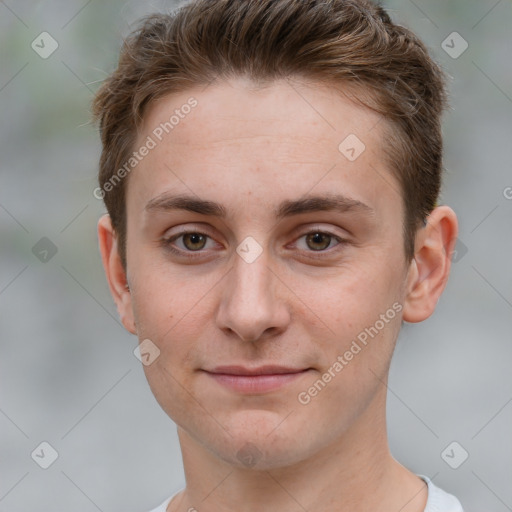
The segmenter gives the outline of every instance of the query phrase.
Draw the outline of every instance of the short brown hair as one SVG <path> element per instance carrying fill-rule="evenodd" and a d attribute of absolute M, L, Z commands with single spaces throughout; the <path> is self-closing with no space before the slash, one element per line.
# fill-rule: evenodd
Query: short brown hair
<path fill-rule="evenodd" d="M 442 155 L 441 115 L 447 103 L 443 72 L 430 57 L 424 44 L 409 30 L 392 22 L 384 9 L 368 0 L 192 0 L 170 14 L 155 14 L 143 19 L 139 27 L 128 36 L 123 44 L 117 69 L 105 80 L 94 98 L 93 115 L 99 123 L 103 148 L 100 161 L 99 184 L 119 242 L 120 257 L 126 269 L 126 228 L 127 224 L 125 200 L 126 178 L 112 187 L 104 188 L 116 171 L 130 158 L 146 108 L 152 100 L 221 78 L 246 76 L 258 83 L 269 83 L 280 78 L 303 77 L 352 91 L 356 100 L 382 115 L 387 122 L 384 145 L 389 167 L 400 183 L 405 214 L 403 220 L 404 248 L 407 261 L 413 257 L 416 231 L 436 205 L 441 183 Z"/>

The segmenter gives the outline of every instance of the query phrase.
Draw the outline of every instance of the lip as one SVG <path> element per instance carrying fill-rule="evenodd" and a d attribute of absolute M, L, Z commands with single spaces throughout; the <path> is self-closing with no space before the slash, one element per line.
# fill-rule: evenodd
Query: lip
<path fill-rule="evenodd" d="M 208 371 L 204 369 L 204 372 L 218 383 L 232 390 L 237 392 L 250 394 L 268 392 L 278 389 L 287 384 L 299 378 L 309 371 L 311 368 L 293 368 L 271 365 L 252 368 L 253 369 L 240 366 L 220 366 Z"/>
<path fill-rule="evenodd" d="M 223 374 L 241 376 L 253 376 L 268 375 L 285 374 L 298 373 L 304 371 L 304 368 L 295 368 L 276 365 L 266 365 L 254 368 L 248 368 L 237 365 L 232 365 L 228 366 L 218 366 L 211 370 L 206 370 L 210 373 L 217 374 Z"/>

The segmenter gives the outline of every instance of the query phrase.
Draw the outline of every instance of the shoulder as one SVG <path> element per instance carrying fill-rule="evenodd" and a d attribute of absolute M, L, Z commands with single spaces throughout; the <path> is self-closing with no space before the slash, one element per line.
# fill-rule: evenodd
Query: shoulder
<path fill-rule="evenodd" d="M 417 475 L 427 483 L 428 489 L 428 494 L 427 503 L 424 512 L 464 512 L 461 504 L 457 498 L 434 485 L 432 481 L 427 477 L 423 475 Z"/>
<path fill-rule="evenodd" d="M 428 489 L 428 494 L 427 503 L 424 512 L 464 512 L 462 506 L 457 498 L 434 485 L 432 481 L 427 476 L 421 475 L 417 475 L 427 483 Z M 179 493 L 176 493 L 168 498 L 157 507 L 148 512 L 165 512 L 170 502 Z"/>

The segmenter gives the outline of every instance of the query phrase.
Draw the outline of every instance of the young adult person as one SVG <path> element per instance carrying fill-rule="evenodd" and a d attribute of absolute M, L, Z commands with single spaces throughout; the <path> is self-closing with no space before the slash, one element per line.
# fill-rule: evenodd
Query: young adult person
<path fill-rule="evenodd" d="M 157 401 L 177 425 L 187 486 L 155 511 L 244 512 L 277 511 L 368 512 L 461 512 L 459 500 L 398 463 L 389 452 L 386 429 L 386 385 L 391 358 L 402 322 L 420 322 L 431 316 L 447 281 L 457 232 L 457 219 L 450 207 L 437 205 L 442 171 L 441 115 L 447 102 L 443 74 L 414 33 L 392 22 L 384 9 L 366 0 L 196 0 L 183 5 L 173 13 L 149 16 L 124 42 L 118 66 L 99 89 L 93 107 L 103 141 L 97 195 L 103 196 L 108 213 L 98 221 L 99 244 L 109 285 L 125 329 L 139 337 L 144 371 Z"/>

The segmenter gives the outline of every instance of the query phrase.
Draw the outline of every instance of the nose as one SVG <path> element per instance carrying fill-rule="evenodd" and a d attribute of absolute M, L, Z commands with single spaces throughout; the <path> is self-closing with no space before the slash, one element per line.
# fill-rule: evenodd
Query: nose
<path fill-rule="evenodd" d="M 230 333 L 234 333 L 243 341 L 255 342 L 266 336 L 274 336 L 284 331 L 289 323 L 291 317 L 284 296 L 285 288 L 269 265 L 265 250 L 255 261 L 249 263 L 236 254 L 233 268 L 226 274 L 216 320 L 219 328 Z"/>

